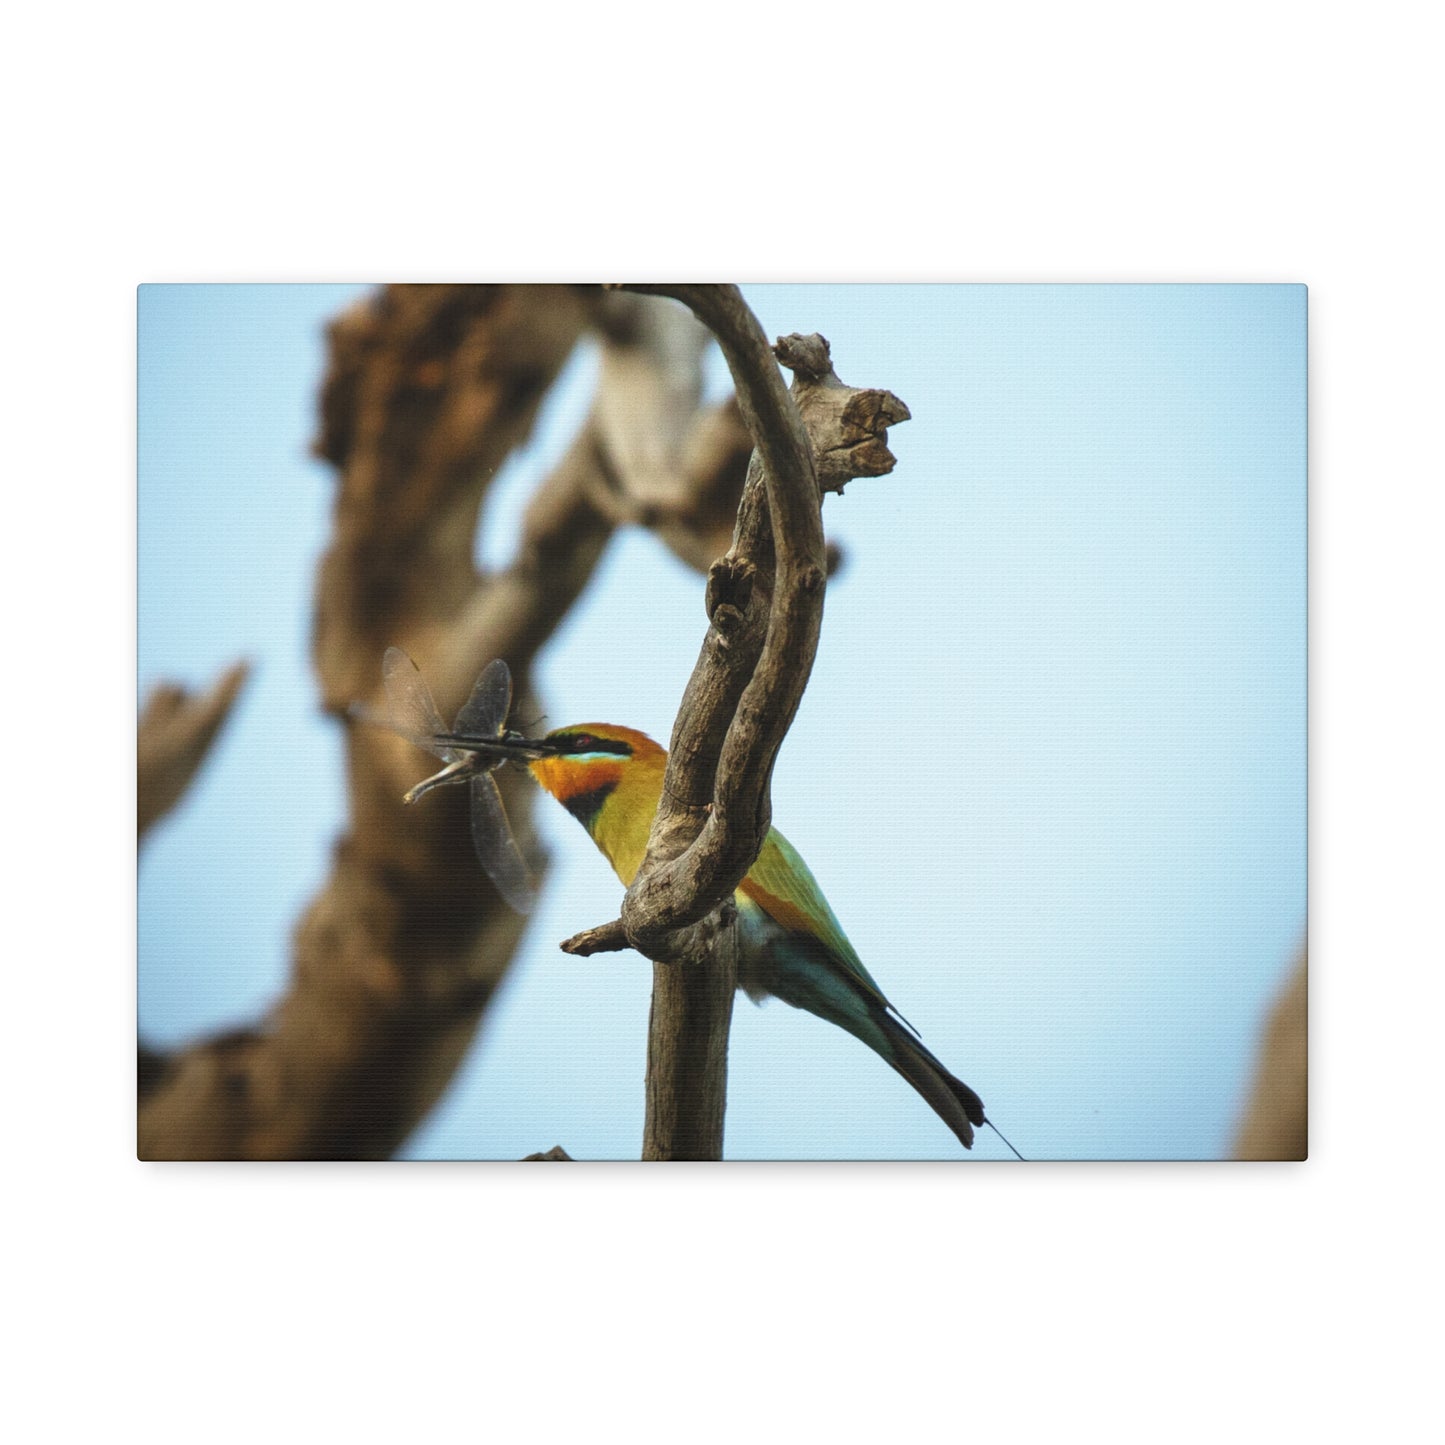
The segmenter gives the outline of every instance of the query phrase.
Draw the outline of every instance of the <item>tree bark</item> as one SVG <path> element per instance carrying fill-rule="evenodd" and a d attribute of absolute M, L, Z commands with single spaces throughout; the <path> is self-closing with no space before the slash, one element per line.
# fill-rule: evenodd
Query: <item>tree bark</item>
<path fill-rule="evenodd" d="M 318 577 L 313 653 L 325 708 L 347 729 L 350 828 L 337 845 L 332 875 L 297 927 L 289 989 L 264 1021 L 169 1055 L 141 1048 L 138 1150 L 142 1158 L 377 1158 L 392 1154 L 437 1099 L 465 1052 L 523 933 L 524 921 L 497 898 L 473 856 L 463 789 L 442 790 L 421 807 L 403 809 L 400 798 L 426 764 L 410 745 L 346 717 L 352 700 L 380 701 L 380 655 L 393 642 L 414 655 L 449 716 L 486 660 L 504 656 L 524 691 L 529 663 L 579 595 L 618 522 L 635 520 L 694 546 L 712 523 L 693 499 L 739 495 L 742 463 L 723 445 L 727 417 L 698 410 L 705 331 L 668 303 L 574 287 L 422 286 L 387 288 L 334 322 L 317 451 L 338 469 L 334 535 Z M 492 478 L 532 427 L 541 399 L 585 327 L 598 323 L 605 359 L 597 403 L 571 448 L 531 502 L 514 562 L 495 576 L 478 576 L 472 559 L 480 510 Z M 162 711 L 186 715 L 159 749 L 160 713 L 139 731 L 141 828 L 179 798 L 240 684 L 236 674 L 211 698 L 184 709 L 166 692 Z M 500 778 L 514 825 L 528 834 L 532 788 L 507 770 Z M 672 491 L 657 493 L 672 458 Z"/>
<path fill-rule="evenodd" d="M 886 445 L 886 426 L 908 418 L 907 408 L 890 393 L 847 388 L 835 377 L 824 338 L 793 336 L 778 342 L 775 356 L 796 371 L 791 395 L 759 325 L 734 286 L 632 287 L 684 301 L 716 334 L 735 381 L 739 408 L 755 443 L 729 551 L 710 568 L 706 602 L 710 625 L 675 721 L 661 800 L 642 865 L 625 898 L 619 920 L 570 939 L 563 947 L 582 954 L 631 945 L 655 961 L 649 1035 L 644 1159 L 721 1159 L 723 1146 L 727 1044 L 736 974 L 736 938 L 730 914 L 732 894 L 758 855 L 771 826 L 770 783 L 774 761 L 806 686 L 819 634 L 828 561 L 821 524 L 822 489 L 814 452 L 826 459 L 825 482 L 838 491 L 851 476 L 883 474 L 894 464 Z"/>

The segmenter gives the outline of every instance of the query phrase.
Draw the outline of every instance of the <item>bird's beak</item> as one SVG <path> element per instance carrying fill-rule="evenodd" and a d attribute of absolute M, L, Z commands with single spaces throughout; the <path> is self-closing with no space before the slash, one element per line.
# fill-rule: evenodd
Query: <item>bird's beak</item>
<path fill-rule="evenodd" d="M 437 734 L 431 740 L 438 745 L 499 760 L 525 762 L 552 755 L 558 751 L 556 745 L 545 739 L 529 739 L 519 733 L 509 732 L 498 738 L 485 738 L 464 734 Z"/>

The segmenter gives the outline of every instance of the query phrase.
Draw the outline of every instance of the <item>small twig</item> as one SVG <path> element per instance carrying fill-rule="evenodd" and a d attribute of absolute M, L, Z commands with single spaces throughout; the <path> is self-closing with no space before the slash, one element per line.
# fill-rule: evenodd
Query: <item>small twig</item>
<path fill-rule="evenodd" d="M 580 956 L 589 956 L 600 952 L 619 951 L 631 946 L 620 919 L 607 924 L 581 932 L 563 941 L 560 946 L 561 950 L 567 953 Z"/>
<path fill-rule="evenodd" d="M 208 690 L 192 692 L 174 684 L 160 684 L 149 695 L 138 722 L 137 773 L 138 836 L 142 837 L 181 800 L 226 722 L 249 675 L 249 663 L 242 661 L 232 665 Z"/>

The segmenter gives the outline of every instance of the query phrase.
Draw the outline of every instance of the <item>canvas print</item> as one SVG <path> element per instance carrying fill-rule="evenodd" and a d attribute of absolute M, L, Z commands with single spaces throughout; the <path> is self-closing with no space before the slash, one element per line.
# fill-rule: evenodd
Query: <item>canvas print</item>
<path fill-rule="evenodd" d="M 145 285 L 138 293 L 138 1156 L 144 1160 L 933 1160 L 953 1163 L 1306 1157 L 1306 290 L 1300 285 L 424 285 Z"/>

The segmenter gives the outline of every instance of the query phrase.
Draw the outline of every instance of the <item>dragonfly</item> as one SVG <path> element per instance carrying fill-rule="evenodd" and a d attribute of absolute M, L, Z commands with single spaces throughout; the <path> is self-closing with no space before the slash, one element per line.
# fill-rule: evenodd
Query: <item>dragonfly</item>
<path fill-rule="evenodd" d="M 409 805 L 436 787 L 466 782 L 470 787 L 472 836 L 479 861 L 502 897 L 519 913 L 530 913 L 538 895 L 535 881 L 513 833 L 493 773 L 508 756 L 522 760 L 542 750 L 530 748 L 524 735 L 505 727 L 512 700 L 512 679 L 505 660 L 495 659 L 484 667 L 451 729 L 447 729 L 421 671 L 406 652 L 395 646 L 387 648 L 381 663 L 389 710 L 384 718 L 362 705 L 353 705 L 352 712 L 369 723 L 382 726 L 444 761 L 444 768 L 409 789 L 402 798 Z"/>

